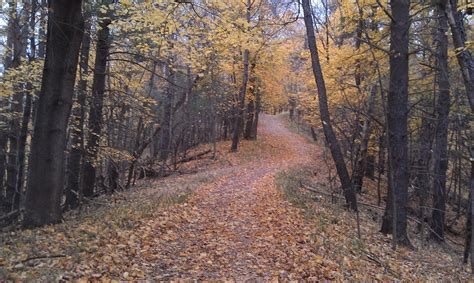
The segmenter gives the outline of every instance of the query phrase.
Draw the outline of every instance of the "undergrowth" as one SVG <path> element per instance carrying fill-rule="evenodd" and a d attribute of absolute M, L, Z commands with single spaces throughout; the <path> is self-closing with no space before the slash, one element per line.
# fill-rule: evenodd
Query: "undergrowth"
<path fill-rule="evenodd" d="M 330 194 L 339 192 L 330 192 L 328 187 L 320 179 L 322 174 L 315 174 L 315 167 L 303 166 L 278 173 L 275 178 L 276 187 L 283 197 L 294 206 L 300 208 L 307 222 L 308 226 L 312 227 L 311 241 L 314 242 L 322 262 L 333 269 L 338 268 L 337 272 L 325 274 L 326 278 L 333 278 L 337 280 L 358 280 L 375 279 L 383 281 L 402 280 L 416 281 L 420 280 L 435 281 L 446 279 L 463 281 L 469 278 L 468 268 L 462 265 L 459 251 L 452 248 L 448 250 L 437 245 L 422 243 L 412 235 L 412 239 L 418 249 L 412 250 L 399 247 L 395 252 L 391 248 L 391 237 L 380 233 L 380 219 L 374 216 L 372 210 L 361 206 L 360 212 L 361 240 L 357 235 L 357 224 L 355 214 L 344 207 L 343 200 L 331 198 Z M 322 194 L 315 193 L 302 188 L 301 184 L 318 184 L 316 189 Z"/>

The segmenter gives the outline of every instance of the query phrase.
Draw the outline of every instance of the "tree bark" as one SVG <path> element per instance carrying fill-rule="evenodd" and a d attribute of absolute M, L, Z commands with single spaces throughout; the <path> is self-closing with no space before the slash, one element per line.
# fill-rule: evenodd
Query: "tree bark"
<path fill-rule="evenodd" d="M 1 204 L 6 212 L 11 211 L 12 190 L 8 191 L 4 185 L 4 179 L 6 171 L 7 159 L 7 147 L 9 134 L 8 119 L 4 116 L 0 116 L 0 120 L 6 126 L 0 129 L 0 189 Z M 16 5 L 16 1 L 9 1 L 9 11 L 7 29 L 7 34 L 5 50 L 4 55 L 4 72 L 11 68 L 13 55 L 14 50 L 13 45 L 15 33 Z M 8 107 L 9 103 L 9 98 L 1 98 L 0 106 L 0 110 L 7 112 Z"/>
<path fill-rule="evenodd" d="M 242 126 L 245 103 L 245 98 L 249 76 L 249 50 L 245 48 L 243 55 L 243 70 L 242 83 L 239 92 L 238 100 L 238 104 L 235 110 L 234 124 L 232 136 L 232 140 L 231 151 L 234 152 L 238 151 L 239 138 Z M 246 5 L 246 17 L 247 23 L 250 23 L 250 17 L 251 1 L 247 0 Z"/>
<path fill-rule="evenodd" d="M 255 67 L 256 65 L 254 61 L 251 65 L 249 73 L 249 90 L 251 94 L 251 95 L 247 104 L 247 114 L 245 127 L 244 134 L 244 138 L 248 140 L 253 140 L 257 138 L 254 136 L 253 127 L 255 117 L 256 103 L 255 104 L 256 96 L 256 82 Z"/>
<path fill-rule="evenodd" d="M 355 190 L 360 192 L 362 189 L 364 174 L 365 176 L 367 165 L 367 155 L 370 136 L 372 131 L 371 122 L 372 117 L 371 116 L 374 110 L 375 106 L 375 98 L 378 90 L 377 86 L 373 86 L 368 100 L 367 112 L 367 116 L 364 122 L 362 132 L 362 136 L 360 148 L 354 170 L 352 176 L 352 185 Z"/>
<path fill-rule="evenodd" d="M 162 108 L 163 114 L 161 121 L 162 130 L 161 133 L 159 147 L 159 160 L 166 162 L 171 152 L 172 127 L 173 109 L 173 100 L 175 92 L 173 86 L 169 85 L 166 90 Z M 172 81 L 174 81 L 174 72 L 168 66 L 164 66 L 167 77 Z"/>
<path fill-rule="evenodd" d="M 326 90 L 325 83 L 320 63 L 316 42 L 312 16 L 312 12 L 310 0 L 302 0 L 302 4 L 304 13 L 304 18 L 307 34 L 308 44 L 311 56 L 311 60 L 313 73 L 317 86 L 319 102 L 319 106 L 321 121 L 323 125 L 323 129 L 327 143 L 331 152 L 342 187 L 346 202 L 353 210 L 357 211 L 357 202 L 355 190 L 353 189 L 347 168 L 345 164 L 343 155 L 332 127 L 329 111 Z"/>
<path fill-rule="evenodd" d="M 83 32 L 82 7 L 82 0 L 57 0 L 49 2 L 48 7 L 49 15 L 48 19 L 47 48 L 42 80 L 40 96 L 38 103 L 37 117 L 32 141 L 28 183 L 25 204 L 25 213 L 23 221 L 23 227 L 32 227 L 61 222 L 61 209 L 60 204 L 63 187 L 64 157 L 66 145 L 66 130 L 70 113 L 77 67 L 79 50 Z"/>
<path fill-rule="evenodd" d="M 257 85 L 256 84 L 255 94 L 256 92 L 255 111 L 252 127 L 252 135 L 254 139 L 257 139 L 258 132 L 259 114 L 261 110 L 261 92 Z"/>
<path fill-rule="evenodd" d="M 433 197 L 432 230 L 431 237 L 439 242 L 444 240 L 445 215 L 446 203 L 446 186 L 448 163 L 448 131 L 450 103 L 451 98 L 450 89 L 448 59 L 448 26 L 446 10 L 447 0 L 443 1 L 438 1 L 436 8 L 436 13 L 438 24 L 435 41 L 437 41 L 437 70 L 438 96 L 436 108 L 436 113 L 437 117 L 435 131 L 435 140 L 433 150 Z"/>
<path fill-rule="evenodd" d="M 462 13 L 457 11 L 457 0 L 448 0 L 446 4 L 446 8 L 447 18 L 451 31 L 454 46 L 456 53 L 457 60 L 460 67 L 465 87 L 468 100 L 472 111 L 474 112 L 474 63 L 471 55 L 468 48 L 466 48 L 466 41 Z"/>
<path fill-rule="evenodd" d="M 81 183 L 81 179 L 83 166 L 82 165 L 84 154 L 84 132 L 86 104 L 87 90 L 87 82 L 86 78 L 89 71 L 89 56 L 91 40 L 90 35 L 91 28 L 90 23 L 88 18 L 85 25 L 84 34 L 82 40 L 80 55 L 80 61 L 79 65 L 80 69 L 79 74 L 80 77 L 78 83 L 76 101 L 77 99 L 78 107 L 73 110 L 71 148 L 69 160 L 69 173 L 66 194 L 66 198 L 65 209 L 71 209 L 77 207 L 81 194 L 82 196 Z"/>
<path fill-rule="evenodd" d="M 390 221 L 383 221 L 382 232 L 394 234 L 394 243 L 411 246 L 407 234 L 407 204 L 409 179 L 408 156 L 408 101 L 409 39 L 410 18 L 409 14 L 410 6 L 410 0 L 391 0 L 390 3 L 392 15 L 392 19 L 390 27 L 390 56 L 389 60 L 390 70 L 390 82 L 387 105 L 388 148 L 389 152 L 388 159 L 391 172 L 389 179 L 394 205 L 390 205 L 388 200 L 386 209 L 393 209 L 395 213 L 386 213 L 385 218 L 391 218 Z M 386 227 L 391 224 L 392 227 Z"/>
<path fill-rule="evenodd" d="M 18 156 L 19 136 L 21 128 L 21 114 L 23 111 L 24 98 L 25 94 L 22 89 L 22 85 L 16 85 L 16 93 L 13 94 L 10 105 L 11 117 L 9 124 L 8 146 L 6 180 L 6 193 L 7 201 L 13 211 L 19 208 L 19 191 L 17 191 L 18 161 Z M 27 15 L 29 8 L 28 3 L 25 3 L 22 8 L 22 14 L 12 13 L 12 15 L 15 15 L 13 22 L 13 55 L 10 68 L 14 69 L 20 67 L 25 57 L 26 44 L 28 28 L 28 19 Z M 17 9 L 16 1 L 13 1 L 11 9 Z"/>
<path fill-rule="evenodd" d="M 23 185 L 25 162 L 27 138 L 28 138 L 28 128 L 31 117 L 32 105 L 32 95 L 29 93 L 24 93 L 25 99 L 23 107 L 23 114 L 18 141 L 18 145 L 17 166 L 18 166 L 16 180 L 16 192 L 14 200 L 14 209 L 18 208 L 23 190 Z M 29 27 L 30 35 L 29 40 L 30 50 L 29 61 L 33 63 L 36 59 L 36 46 L 35 33 L 37 4 L 36 0 L 31 0 L 24 12 L 29 12 Z M 27 87 L 28 91 L 32 90 L 32 85 L 28 82 Z M 26 35 L 26 28 L 25 30 L 25 37 Z"/>
<path fill-rule="evenodd" d="M 110 46 L 110 42 L 109 25 L 111 22 L 107 12 L 101 12 L 99 16 L 101 19 L 99 25 L 96 52 L 96 56 L 94 66 L 94 75 L 92 89 L 92 98 L 91 102 L 88 127 L 90 130 L 86 147 L 86 156 L 84 164 L 83 173 L 82 192 L 85 197 L 92 197 L 94 194 L 94 190 L 96 178 L 96 172 L 98 165 L 98 157 L 100 138 L 102 131 L 102 115 L 105 90 L 107 59 Z M 107 4 L 111 0 L 103 0 L 102 4 Z"/>

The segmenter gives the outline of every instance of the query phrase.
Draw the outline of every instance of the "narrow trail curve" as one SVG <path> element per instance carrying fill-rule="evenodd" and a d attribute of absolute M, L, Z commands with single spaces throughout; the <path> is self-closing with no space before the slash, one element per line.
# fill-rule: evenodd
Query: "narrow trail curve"
<path fill-rule="evenodd" d="M 287 129 L 281 117 L 262 115 L 259 137 L 265 143 L 277 149 L 272 156 L 233 166 L 229 173 L 214 183 L 198 190 L 188 202 L 167 212 L 177 214 L 172 223 L 155 219 L 144 237 L 155 238 L 155 244 L 148 246 L 141 250 L 149 270 L 149 276 L 159 280 L 178 279 L 229 279 L 239 281 L 258 278 L 266 280 L 275 278 L 286 279 L 319 278 L 318 267 L 307 263 L 316 257 L 309 242 L 309 233 L 300 212 L 281 197 L 274 187 L 274 177 L 276 173 L 299 164 L 308 164 L 320 154 L 320 148 Z"/>

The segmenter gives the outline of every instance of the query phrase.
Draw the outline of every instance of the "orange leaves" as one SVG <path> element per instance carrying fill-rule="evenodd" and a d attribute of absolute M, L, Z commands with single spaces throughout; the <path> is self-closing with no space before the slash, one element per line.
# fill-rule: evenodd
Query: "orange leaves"
<path fill-rule="evenodd" d="M 96 281 L 125 280 L 210 280 L 227 279 L 242 281 L 256 278 L 266 281 L 382 280 L 440 280 L 443 276 L 452 275 L 454 280 L 468 279 L 468 274 L 457 265 L 457 258 L 430 247 L 425 247 L 429 255 L 405 250 L 391 251 L 388 238 L 377 233 L 377 228 L 362 211 L 361 216 L 364 241 L 355 240 L 355 222 L 352 214 L 340 206 L 312 199 L 306 202 L 292 205 L 275 188 L 275 175 L 282 170 L 287 171 L 301 165 L 311 165 L 311 175 L 318 170 L 317 178 L 325 178 L 325 166 L 314 158 L 320 158 L 322 150 L 284 127 L 280 118 L 262 115 L 259 141 L 254 143 L 246 142 L 238 154 L 221 153 L 218 160 L 206 165 L 206 172 L 160 180 L 127 195 L 127 201 L 75 220 L 70 219 L 64 224 L 2 236 L 5 243 L 0 265 L 11 278 L 19 280 L 34 279 L 53 281 L 59 278 Z M 185 203 L 164 207 L 158 203 L 165 198 L 164 192 L 179 194 L 187 187 L 197 188 L 194 195 Z M 37 254 L 46 255 L 64 254 L 64 257 L 23 261 Z M 429 276 L 427 270 L 434 266 L 436 270 Z M 291 172 L 284 176 L 295 179 Z M 323 190 L 325 181 L 319 180 Z"/>

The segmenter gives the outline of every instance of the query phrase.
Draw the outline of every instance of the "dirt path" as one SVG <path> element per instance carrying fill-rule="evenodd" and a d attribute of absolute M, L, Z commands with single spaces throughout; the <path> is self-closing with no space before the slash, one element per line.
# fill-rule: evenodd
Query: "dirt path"
<path fill-rule="evenodd" d="M 179 221 L 172 223 L 155 223 L 153 234 L 163 239 L 143 252 L 154 256 L 159 255 L 157 259 L 149 262 L 157 268 L 150 272 L 155 279 L 190 278 L 201 279 L 232 279 L 240 281 L 252 278 L 270 279 L 275 278 L 285 278 L 289 279 L 306 278 L 318 275 L 318 270 L 304 269 L 315 256 L 308 242 L 309 235 L 305 235 L 304 222 L 299 212 L 282 199 L 274 187 L 274 177 L 276 173 L 297 164 L 308 163 L 319 153 L 317 147 L 286 128 L 280 117 L 262 115 L 259 138 L 266 144 L 276 149 L 272 155 L 259 160 L 232 167 L 231 172 L 213 184 L 200 190 L 183 206 L 178 210 L 169 213 L 177 213 Z"/>
<path fill-rule="evenodd" d="M 61 224 L 29 230 L 0 234 L 0 281 L 4 278 L 23 281 L 52 281 L 78 279 L 168 280 L 181 279 L 226 279 L 240 281 L 251 279 L 301 279 L 316 278 L 320 277 L 321 257 L 314 250 L 312 230 L 306 226 L 300 211 L 282 199 L 274 184 L 274 178 L 277 173 L 300 164 L 309 164 L 318 158 L 321 149 L 285 127 L 283 117 L 262 115 L 259 130 L 259 140 L 254 142 L 242 141 L 239 153 L 228 153 L 229 145 L 227 141 L 219 144 L 219 158 L 214 160 L 205 159 L 191 163 L 191 171 L 197 173 L 145 181 L 133 190 L 112 196 L 94 199 L 95 206 L 71 213 Z M 188 195 L 189 190 L 194 192 L 187 201 L 182 202 L 181 196 Z"/>

